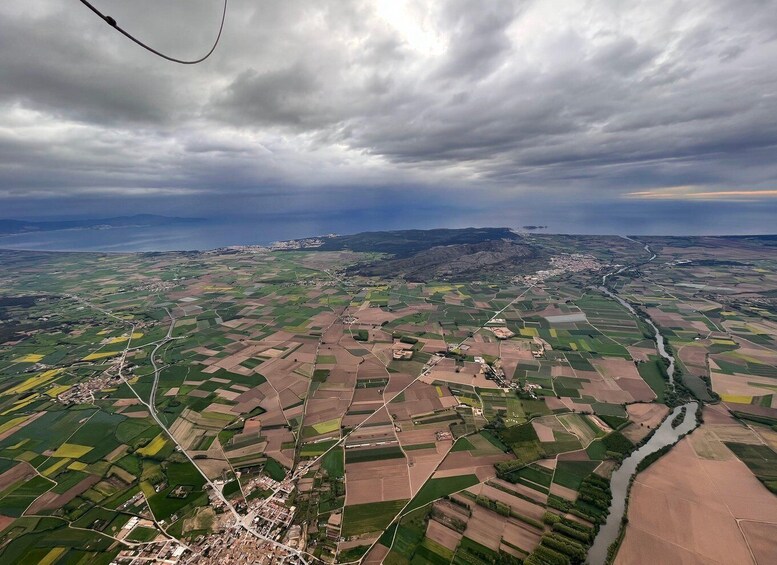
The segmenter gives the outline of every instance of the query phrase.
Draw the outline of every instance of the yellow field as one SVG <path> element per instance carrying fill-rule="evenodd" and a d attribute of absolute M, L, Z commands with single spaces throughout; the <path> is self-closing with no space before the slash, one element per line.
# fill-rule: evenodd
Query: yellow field
<path fill-rule="evenodd" d="M 156 494 L 156 492 L 153 485 L 147 481 L 141 481 L 140 485 L 141 489 L 144 494 L 146 498 L 149 498 Z"/>
<path fill-rule="evenodd" d="M 456 398 L 460 403 L 477 408 L 481 408 L 481 404 L 477 399 L 461 396 L 456 396 Z"/>
<path fill-rule="evenodd" d="M 71 460 L 68 458 L 62 458 L 51 465 L 41 472 L 41 474 L 47 477 L 56 472 L 58 469 L 67 464 Z"/>
<path fill-rule="evenodd" d="M 11 419 L 7 422 L 0 424 L 0 434 L 27 420 L 30 416 L 22 416 Z"/>
<path fill-rule="evenodd" d="M 0 415 L 4 416 L 8 414 L 24 408 L 29 405 L 38 400 L 40 396 L 39 394 L 33 394 L 28 398 L 20 400 L 14 403 L 11 407 L 0 414 Z"/>
<path fill-rule="evenodd" d="M 27 379 L 22 383 L 5 391 L 4 395 L 18 394 L 34 388 L 50 380 L 62 371 L 62 369 L 51 369 L 53 370 L 48 370 L 36 376 L 31 377 Z"/>
<path fill-rule="evenodd" d="M 69 469 L 77 471 L 82 471 L 86 469 L 88 465 L 85 463 L 77 461 L 74 461 L 68 465 L 68 469 Z"/>
<path fill-rule="evenodd" d="M 134 339 L 138 339 L 142 338 L 144 334 L 141 332 L 134 332 L 129 336 L 120 336 L 109 339 L 108 344 L 113 344 L 122 343 L 127 341 L 131 338 Z"/>
<path fill-rule="evenodd" d="M 92 353 L 84 357 L 82 360 L 87 361 L 101 359 L 113 356 L 119 355 L 122 353 L 119 351 L 113 351 L 111 352 L 104 352 Z"/>
<path fill-rule="evenodd" d="M 435 386 L 436 390 L 439 397 L 442 397 L 444 393 L 443 392 L 441 386 Z"/>
<path fill-rule="evenodd" d="M 209 291 L 227 291 L 232 290 L 232 287 L 226 286 L 205 286 L 202 290 Z"/>
<path fill-rule="evenodd" d="M 38 563 L 41 565 L 50 565 L 54 563 L 66 552 L 68 548 L 62 547 L 55 547 L 50 550 Z"/>
<path fill-rule="evenodd" d="M 34 354 L 27 354 L 17 359 L 16 358 L 15 362 L 22 363 L 36 363 L 41 361 L 44 357 L 44 355 Z"/>
<path fill-rule="evenodd" d="M 58 385 L 46 391 L 47 395 L 53 398 L 62 393 L 70 389 L 72 385 Z"/>
<path fill-rule="evenodd" d="M 520 335 L 524 336 L 525 337 L 533 337 L 538 336 L 538 330 L 535 328 L 521 328 L 520 331 Z"/>
<path fill-rule="evenodd" d="M 751 404 L 753 397 L 751 396 L 743 395 L 725 394 L 721 394 L 721 399 L 726 402 L 738 403 L 745 404 Z"/>
<path fill-rule="evenodd" d="M 152 456 L 158 453 L 165 445 L 167 441 L 163 435 L 159 433 L 149 444 L 142 448 L 137 450 L 137 454 L 138 453 L 145 456 Z"/>
<path fill-rule="evenodd" d="M 316 424 L 312 426 L 315 431 L 319 434 L 323 434 L 332 432 L 338 430 L 340 426 L 340 421 L 339 417 L 334 419 L 330 420 Z"/>
<path fill-rule="evenodd" d="M 30 441 L 30 438 L 26 438 L 11 446 L 6 449 L 11 450 L 13 450 L 20 449 L 22 446 Z"/>
<path fill-rule="evenodd" d="M 71 458 L 76 459 L 91 451 L 94 447 L 75 444 L 65 443 L 59 446 L 52 456 L 55 457 Z"/>
<path fill-rule="evenodd" d="M 557 330 L 553 328 L 552 327 L 549 331 L 550 335 L 553 337 L 558 337 L 557 334 Z"/>

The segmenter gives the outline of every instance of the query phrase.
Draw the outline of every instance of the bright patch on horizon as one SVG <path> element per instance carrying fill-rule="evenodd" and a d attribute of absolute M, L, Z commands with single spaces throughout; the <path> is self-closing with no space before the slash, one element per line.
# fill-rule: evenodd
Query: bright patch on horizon
<path fill-rule="evenodd" d="M 678 186 L 644 191 L 632 192 L 625 195 L 625 197 L 634 199 L 655 200 L 745 200 L 775 198 L 777 197 L 777 190 L 723 190 L 719 191 L 699 190 L 700 187 L 690 186 Z"/>

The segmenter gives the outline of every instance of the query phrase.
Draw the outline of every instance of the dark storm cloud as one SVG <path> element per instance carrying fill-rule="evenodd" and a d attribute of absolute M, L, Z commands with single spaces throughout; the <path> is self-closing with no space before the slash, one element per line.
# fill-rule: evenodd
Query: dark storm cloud
<path fill-rule="evenodd" d="M 473 193 L 484 210 L 534 199 L 538 190 L 546 201 L 614 202 L 682 185 L 702 192 L 773 189 L 777 170 L 777 0 L 672 2 L 451 1 L 260 1 L 230 5 L 223 41 L 211 59 L 194 67 L 176 67 L 142 52 L 74 2 L 9 0 L 0 6 L 0 204 L 25 216 L 36 215 L 42 201 L 91 201 L 123 195 L 139 210 L 180 199 L 187 208 L 246 214 L 245 203 L 262 207 L 269 197 L 286 211 L 356 199 L 375 205 L 405 192 L 429 201 L 444 196 L 453 205 L 465 206 Z M 113 3 L 103 0 L 97 4 L 154 45 L 177 56 L 196 56 L 212 42 L 220 11 L 217 1 Z"/>

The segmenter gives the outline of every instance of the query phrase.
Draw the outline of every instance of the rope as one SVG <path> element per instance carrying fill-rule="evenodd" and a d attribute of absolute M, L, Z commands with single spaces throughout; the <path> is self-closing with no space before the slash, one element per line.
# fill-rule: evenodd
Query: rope
<path fill-rule="evenodd" d="M 123 35 L 138 45 L 150 52 L 166 60 L 177 63 L 187 65 L 191 65 L 199 63 L 205 60 L 215 51 L 220 39 L 224 25 L 227 7 L 227 0 L 224 0 L 224 4 L 221 21 L 216 39 L 213 45 L 207 53 L 201 58 L 194 60 L 182 60 L 167 55 L 151 47 L 138 39 L 118 25 L 115 19 L 102 13 L 87 0 L 79 0 L 100 18 Z"/>

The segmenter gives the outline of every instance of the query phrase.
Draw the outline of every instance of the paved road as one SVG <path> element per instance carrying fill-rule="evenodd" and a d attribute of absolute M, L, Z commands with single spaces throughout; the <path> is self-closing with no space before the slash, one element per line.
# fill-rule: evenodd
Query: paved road
<path fill-rule="evenodd" d="M 154 380 L 151 393 L 148 402 L 143 399 L 132 386 L 123 371 L 127 354 L 130 349 L 132 339 L 131 334 L 135 332 L 136 325 L 129 321 L 118 317 L 112 313 L 72 294 L 71 297 L 125 324 L 131 326 L 130 337 L 121 356 L 118 373 L 120 377 L 130 389 L 142 405 L 147 408 L 151 416 L 176 445 L 178 449 L 200 473 L 216 495 L 232 513 L 238 526 L 243 528 L 256 537 L 294 554 L 304 563 L 307 563 L 302 556 L 300 551 L 279 542 L 260 533 L 248 523 L 244 521 L 242 517 L 219 489 L 199 467 L 194 460 L 173 435 L 159 417 L 154 406 L 154 401 L 158 385 L 159 376 L 161 369 L 156 362 L 156 354 L 161 347 L 173 340 L 172 334 L 175 324 L 175 318 L 166 307 L 165 310 L 170 318 L 170 326 L 164 339 L 157 343 L 151 355 L 151 360 L 154 372 Z"/>

